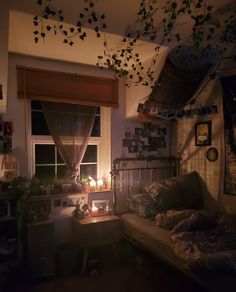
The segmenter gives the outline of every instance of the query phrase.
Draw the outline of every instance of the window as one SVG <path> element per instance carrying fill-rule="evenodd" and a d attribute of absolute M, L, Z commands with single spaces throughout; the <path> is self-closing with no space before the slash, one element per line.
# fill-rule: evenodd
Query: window
<path fill-rule="evenodd" d="M 33 173 L 43 181 L 47 183 L 51 181 L 65 181 L 67 174 L 67 168 L 61 156 L 53 142 L 48 129 L 43 113 L 40 102 L 36 101 L 31 101 L 31 139 L 33 150 Z M 90 139 L 84 156 L 80 168 L 80 176 L 83 177 L 90 175 L 91 177 L 96 178 L 100 175 L 102 166 L 98 167 L 99 158 L 100 154 L 101 132 L 101 111 L 98 107 Z M 71 147 L 68 143 L 68 147 Z"/>
<path fill-rule="evenodd" d="M 32 124 L 31 130 L 31 134 L 34 135 L 50 135 L 44 115 L 42 110 L 41 103 L 38 101 L 31 100 L 31 126 Z M 91 134 L 91 137 L 100 137 L 100 107 L 98 107 L 93 127 Z"/>
<path fill-rule="evenodd" d="M 35 144 L 35 174 L 43 181 L 47 183 L 54 181 L 65 181 L 67 174 L 67 169 L 66 165 L 61 157 L 60 153 L 57 150 L 56 146 L 53 144 Z M 97 176 L 97 145 L 88 145 L 83 159 L 80 167 L 81 177 L 84 177 L 89 175 L 94 178 L 98 177 Z"/>

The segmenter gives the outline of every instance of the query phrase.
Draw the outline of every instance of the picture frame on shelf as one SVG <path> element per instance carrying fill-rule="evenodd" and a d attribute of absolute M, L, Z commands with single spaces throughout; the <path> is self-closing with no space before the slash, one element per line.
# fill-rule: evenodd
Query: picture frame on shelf
<path fill-rule="evenodd" d="M 109 210 L 109 200 L 92 200 L 92 216 L 98 216 L 107 215 Z"/>

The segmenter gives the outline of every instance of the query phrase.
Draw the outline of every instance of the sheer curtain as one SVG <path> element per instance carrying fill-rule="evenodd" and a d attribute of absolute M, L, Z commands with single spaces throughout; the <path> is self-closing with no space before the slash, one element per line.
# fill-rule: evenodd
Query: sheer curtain
<path fill-rule="evenodd" d="M 59 153 L 66 164 L 68 168 L 69 172 L 69 177 L 75 182 L 77 178 L 80 174 L 80 166 L 88 144 L 89 137 L 90 137 L 97 109 L 97 107 L 94 107 L 82 105 L 67 104 L 50 102 L 41 102 L 42 107 L 45 118 L 51 135 Z"/>

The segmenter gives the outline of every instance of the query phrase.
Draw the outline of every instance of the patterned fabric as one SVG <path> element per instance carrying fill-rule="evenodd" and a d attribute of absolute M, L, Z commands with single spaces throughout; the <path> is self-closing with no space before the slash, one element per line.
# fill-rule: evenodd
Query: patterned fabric
<path fill-rule="evenodd" d="M 167 212 L 163 213 L 158 213 L 155 218 L 156 225 L 163 228 L 170 230 L 171 230 L 179 223 L 184 219 L 188 218 L 189 217 L 193 214 L 194 210 L 192 209 L 186 209 L 184 210 L 168 210 Z"/>
<path fill-rule="evenodd" d="M 180 189 L 178 185 L 175 180 L 171 179 L 167 179 L 169 180 L 164 180 L 156 181 L 151 184 L 150 185 L 145 187 L 145 189 L 150 195 L 156 203 L 158 212 L 163 212 L 172 209 L 180 208 L 182 205 L 180 191 Z"/>
<path fill-rule="evenodd" d="M 154 201 L 149 194 L 145 193 L 141 193 L 143 194 L 134 194 L 128 201 L 129 210 L 133 212 L 134 212 L 141 217 L 150 218 L 155 217 L 156 213 L 157 215 L 157 210 L 156 205 Z"/>
<path fill-rule="evenodd" d="M 187 269 L 196 270 L 223 270 L 236 271 L 236 217 L 226 215 L 213 218 L 211 214 L 208 217 L 207 213 L 195 211 L 191 216 L 186 219 L 184 219 L 174 227 L 170 235 L 170 239 L 173 244 L 173 248 L 175 252 L 182 261 Z"/>
<path fill-rule="evenodd" d="M 191 215 L 185 218 L 187 220 L 182 220 L 174 227 L 173 232 L 180 232 L 178 231 L 186 232 L 190 232 L 194 231 L 205 230 L 213 228 L 216 226 L 216 218 L 215 218 L 207 212 L 203 211 L 192 210 L 192 212 L 188 214 Z"/>
<path fill-rule="evenodd" d="M 145 187 L 145 189 L 153 198 L 156 203 L 157 203 L 158 211 L 162 212 L 173 209 L 201 209 L 203 206 L 203 198 L 200 186 L 199 175 L 195 172 L 188 173 L 189 174 L 157 181 L 152 182 L 151 184 Z"/>

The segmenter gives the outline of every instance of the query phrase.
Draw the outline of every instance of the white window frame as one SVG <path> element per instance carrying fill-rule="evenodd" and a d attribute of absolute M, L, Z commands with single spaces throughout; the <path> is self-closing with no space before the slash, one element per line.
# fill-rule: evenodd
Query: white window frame
<path fill-rule="evenodd" d="M 100 137 L 90 137 L 88 144 L 97 146 L 97 178 L 101 178 L 104 176 L 110 176 L 111 166 L 111 109 L 108 107 L 100 107 L 100 113 L 101 117 L 100 121 L 101 125 L 100 130 Z M 31 130 L 31 103 L 29 99 L 28 104 L 28 112 L 27 119 L 29 127 L 27 132 L 28 140 L 28 151 L 29 165 L 28 163 L 29 176 L 32 177 L 35 172 L 35 144 L 54 144 L 53 140 L 51 136 L 39 135 L 31 135 L 32 131 Z"/>

